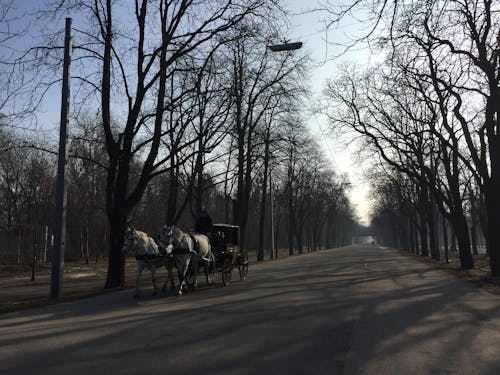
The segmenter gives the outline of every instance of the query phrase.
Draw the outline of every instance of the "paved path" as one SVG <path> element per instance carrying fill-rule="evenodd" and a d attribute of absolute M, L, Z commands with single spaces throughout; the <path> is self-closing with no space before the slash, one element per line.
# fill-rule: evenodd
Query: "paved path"
<path fill-rule="evenodd" d="M 235 282 L 227 287 L 203 288 L 180 298 L 171 296 L 145 297 L 138 301 L 131 299 L 132 291 L 124 291 L 61 304 L 0 315 L 0 374 L 190 374 L 500 374 L 500 297 L 482 291 L 470 283 L 389 250 L 369 247 L 349 247 L 314 253 L 256 265 L 250 269 L 248 280 Z"/>

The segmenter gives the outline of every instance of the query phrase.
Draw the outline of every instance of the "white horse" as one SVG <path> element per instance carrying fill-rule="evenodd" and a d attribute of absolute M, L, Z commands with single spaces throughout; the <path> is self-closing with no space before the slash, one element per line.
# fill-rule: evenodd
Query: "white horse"
<path fill-rule="evenodd" d="M 206 235 L 200 234 L 189 234 L 174 226 L 164 226 L 160 240 L 165 247 L 167 253 L 172 252 L 174 256 L 176 266 L 179 272 L 179 281 L 180 283 L 177 294 L 180 296 L 187 285 L 186 276 L 189 270 L 193 276 L 193 281 L 192 285 L 193 289 L 197 288 L 197 281 L 198 265 L 200 261 L 203 262 L 207 285 L 211 285 L 212 281 L 210 277 L 210 267 L 215 267 L 215 260 L 212 253 L 209 239 Z"/>
<path fill-rule="evenodd" d="M 159 246 L 154 239 L 147 234 L 131 227 L 128 227 L 126 231 L 122 252 L 125 255 L 131 251 L 135 251 L 136 263 L 136 286 L 134 298 L 138 298 L 140 295 L 140 280 L 142 272 L 146 268 L 151 271 L 154 290 L 153 295 L 157 295 L 156 272 L 158 267 L 165 266 L 167 273 L 167 278 L 162 288 L 162 292 L 165 292 L 168 281 L 169 279 L 171 282 L 171 289 L 174 290 L 173 272 L 174 262 L 172 256 L 160 250 Z"/>

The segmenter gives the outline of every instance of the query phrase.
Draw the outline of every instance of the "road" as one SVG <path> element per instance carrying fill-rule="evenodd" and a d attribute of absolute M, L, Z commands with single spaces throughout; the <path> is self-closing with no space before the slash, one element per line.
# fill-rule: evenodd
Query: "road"
<path fill-rule="evenodd" d="M 152 297 L 147 289 L 139 301 L 133 300 L 131 290 L 102 295 L 81 300 L 0 315 L 0 374 L 276 374 L 500 374 L 500 297 L 478 289 L 475 285 L 388 249 L 355 246 L 328 250 L 255 265 L 249 269 L 249 279 L 222 286 L 205 287 L 201 278 L 201 289 L 178 298 L 171 295 Z"/>

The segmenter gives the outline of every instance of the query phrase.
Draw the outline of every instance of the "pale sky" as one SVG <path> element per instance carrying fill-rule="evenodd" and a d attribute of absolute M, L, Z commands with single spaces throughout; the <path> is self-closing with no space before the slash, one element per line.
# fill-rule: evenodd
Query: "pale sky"
<path fill-rule="evenodd" d="M 305 10 L 313 8 L 316 2 L 312 0 L 307 1 L 299 0 L 283 0 L 283 4 L 294 14 L 289 35 L 283 35 L 283 39 L 287 39 L 291 42 L 300 41 L 304 43 L 303 49 L 313 57 L 316 66 L 310 71 L 311 77 L 312 100 L 319 98 L 326 80 L 335 77 L 337 66 L 340 62 L 355 61 L 359 63 L 369 58 L 367 51 L 358 51 L 349 53 L 337 59 L 333 59 L 342 49 L 331 44 L 332 41 L 341 43 L 347 41 L 346 34 L 359 34 L 364 26 L 354 21 L 338 29 L 329 31 L 327 36 L 324 31 L 324 18 L 328 15 L 319 13 L 304 13 Z M 345 144 L 344 140 L 336 140 L 327 134 L 328 124 L 325 118 L 319 114 L 310 113 L 308 125 L 323 149 L 326 156 L 332 163 L 334 170 L 339 174 L 348 174 L 351 184 L 350 198 L 363 224 L 369 224 L 368 212 L 369 208 L 369 191 L 368 186 L 363 180 L 362 171 L 354 162 L 351 151 Z M 40 114 L 46 127 L 57 129 L 59 120 L 59 111 L 48 110 L 45 114 Z M 48 95 L 50 103 L 60 103 L 60 87 L 55 87 Z M 40 2 L 33 0 L 28 0 L 16 5 L 26 9 L 32 9 L 38 6 Z M 270 44 L 283 42 L 279 41 L 270 41 Z M 306 109 L 310 105 L 305 105 Z M 57 132 L 53 132 L 56 137 Z"/>
<path fill-rule="evenodd" d="M 331 44 L 332 42 L 345 43 L 347 39 L 346 35 L 359 34 L 364 26 L 354 21 L 329 32 L 325 35 L 323 18 L 328 15 L 316 12 L 310 13 L 304 13 L 305 10 L 314 8 L 316 1 L 286 0 L 285 5 L 295 14 L 292 18 L 290 35 L 282 36 L 291 42 L 300 41 L 304 43 L 303 48 L 312 56 L 316 63 L 316 67 L 311 72 L 311 88 L 313 92 L 312 98 L 317 98 L 321 93 L 326 80 L 335 77 L 338 64 L 342 62 L 356 61 L 358 64 L 364 61 L 368 62 L 369 56 L 368 51 L 360 50 L 348 53 L 336 59 L 332 58 L 340 54 L 343 48 Z M 335 171 L 340 174 L 348 174 L 351 184 L 350 199 L 356 209 L 361 222 L 365 225 L 369 225 L 370 194 L 368 185 L 364 180 L 362 170 L 354 161 L 353 150 L 345 145 L 345 140 L 336 140 L 327 134 L 328 124 L 326 119 L 319 114 L 311 114 L 308 123 L 309 127 L 322 146 L 325 154 L 332 163 Z"/>

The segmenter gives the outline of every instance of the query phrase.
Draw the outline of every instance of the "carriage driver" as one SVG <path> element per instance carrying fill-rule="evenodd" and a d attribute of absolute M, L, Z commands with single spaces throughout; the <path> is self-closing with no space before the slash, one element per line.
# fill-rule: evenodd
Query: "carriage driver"
<path fill-rule="evenodd" d="M 202 210 L 195 223 L 195 232 L 201 234 L 207 235 L 210 240 L 212 229 L 213 231 L 213 225 L 211 217 L 208 214 L 205 210 Z"/>

